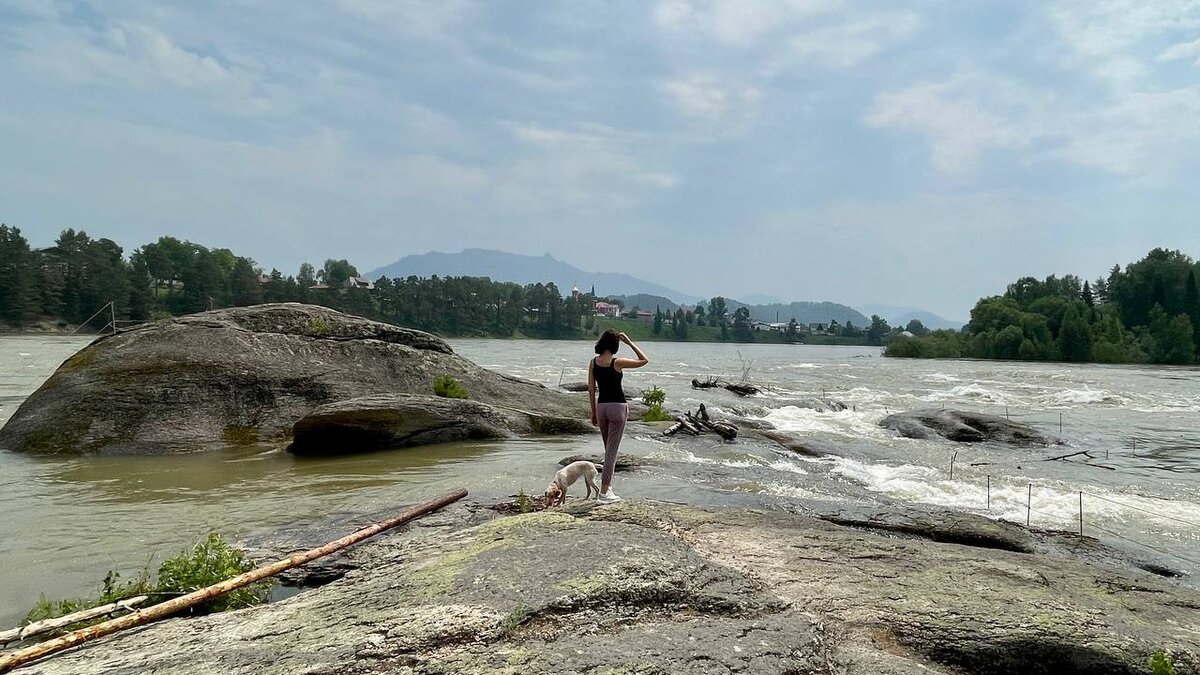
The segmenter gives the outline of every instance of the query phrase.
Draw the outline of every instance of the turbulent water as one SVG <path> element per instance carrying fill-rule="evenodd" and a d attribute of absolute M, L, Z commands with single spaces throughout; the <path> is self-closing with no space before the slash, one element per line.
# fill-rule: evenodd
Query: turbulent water
<path fill-rule="evenodd" d="M 624 496 L 694 503 L 736 503 L 828 512 L 897 501 L 941 505 L 1042 527 L 1078 531 L 1082 490 L 1084 532 L 1145 558 L 1191 574 L 1192 584 L 1200 571 L 1200 370 L 1178 368 L 883 359 L 878 348 L 654 343 L 647 345 L 652 365 L 626 375 L 627 388 L 663 387 L 669 409 L 693 408 L 703 401 L 714 414 L 758 418 L 828 451 L 825 457 L 799 456 L 765 443 L 723 443 L 715 439 L 666 439 L 645 428 L 633 427 L 622 449 L 657 460 L 648 470 L 620 475 L 613 487 Z M 464 485 L 480 500 L 542 491 L 563 454 L 599 450 L 598 438 L 449 445 L 327 460 L 296 459 L 275 448 L 242 449 L 180 457 L 33 458 L 0 450 L 0 624 L 15 624 L 42 591 L 53 597 L 91 592 L 109 568 L 134 571 L 191 543 L 211 527 L 238 537 L 259 537 L 280 528 L 351 514 L 376 513 Z M 1062 448 L 1028 450 L 899 438 L 876 423 L 890 412 L 940 406 L 991 412 L 1029 423 L 1067 442 Z M 584 380 L 591 345 L 577 342 L 453 340 L 459 353 L 485 366 L 553 385 Z M 0 337 L 0 423 L 85 340 L 43 336 Z M 764 395 L 742 399 L 722 390 L 693 390 L 690 381 L 712 375 L 734 380 L 746 378 L 764 388 Z M 805 406 L 815 397 L 835 398 L 850 407 L 843 412 L 818 412 Z M 1092 455 L 1045 463 L 1046 457 L 1080 451 Z"/>

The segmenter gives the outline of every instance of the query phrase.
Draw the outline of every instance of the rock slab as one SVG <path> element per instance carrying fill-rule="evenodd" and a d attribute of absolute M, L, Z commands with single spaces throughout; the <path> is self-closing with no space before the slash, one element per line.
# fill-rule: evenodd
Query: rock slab
<path fill-rule="evenodd" d="M 976 412 L 953 410 L 920 410 L 889 415 L 879 422 L 879 426 L 896 431 L 902 436 L 915 439 L 945 438 L 952 441 L 964 443 L 993 442 L 1022 447 L 1043 447 L 1061 442 L 1032 427 L 999 416 Z"/>

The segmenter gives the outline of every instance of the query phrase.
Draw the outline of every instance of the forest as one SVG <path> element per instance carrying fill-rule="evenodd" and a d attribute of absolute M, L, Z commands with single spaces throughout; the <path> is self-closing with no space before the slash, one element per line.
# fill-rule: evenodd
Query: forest
<path fill-rule="evenodd" d="M 913 337 L 892 337 L 885 351 L 886 356 L 925 358 L 971 358 L 1076 362 L 1194 364 L 1200 339 L 1200 299 L 1196 279 L 1200 264 L 1180 251 L 1157 248 L 1125 267 L 1114 266 L 1107 276 L 1089 282 L 1073 275 L 1017 279 L 1002 295 L 983 298 L 972 308 L 970 321 L 962 332 L 936 331 Z"/>
<path fill-rule="evenodd" d="M 267 302 L 302 302 L 321 305 L 360 316 L 447 336 L 572 338 L 595 335 L 603 318 L 594 316 L 595 295 L 562 291 L 552 283 L 523 285 L 477 277 L 382 278 L 366 284 L 350 261 L 327 259 L 319 269 L 305 262 L 294 276 L 273 269 L 266 273 L 256 262 L 224 248 L 212 249 L 167 235 L 134 250 L 126 257 L 116 242 L 71 229 L 64 230 L 50 247 L 34 250 L 16 227 L 0 225 L 0 321 L 18 327 L 46 321 L 104 331 L 115 316 L 117 327 L 219 308 L 252 305 Z M 654 337 L 687 341 L 689 325 L 702 323 L 719 328 L 722 340 L 753 341 L 748 313 L 724 318 L 725 299 L 715 297 L 707 307 L 717 313 L 706 316 L 704 307 L 654 319 Z M 113 309 L 96 314 L 111 302 Z"/>

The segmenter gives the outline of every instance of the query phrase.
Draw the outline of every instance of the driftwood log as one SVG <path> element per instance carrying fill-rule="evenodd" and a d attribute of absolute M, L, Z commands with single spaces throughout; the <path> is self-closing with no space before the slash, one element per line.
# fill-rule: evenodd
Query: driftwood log
<path fill-rule="evenodd" d="M 0 645 L 6 644 L 10 642 L 18 642 L 77 623 L 91 620 L 125 611 L 131 611 L 148 600 L 149 596 L 141 595 L 112 603 L 79 611 L 59 617 L 33 622 L 20 627 L 0 632 Z"/>
<path fill-rule="evenodd" d="M 328 555 L 426 514 L 440 509 L 465 497 L 468 491 L 462 489 L 409 509 L 395 517 L 375 524 L 317 548 L 296 554 L 276 562 L 236 576 L 222 582 L 171 600 L 138 610 L 131 614 L 78 630 L 48 641 L 0 655 L 0 673 L 4 673 L 31 661 L 119 631 L 138 626 L 172 615 L 210 599 L 262 580 L 286 570 Z"/>
<path fill-rule="evenodd" d="M 723 388 L 740 396 L 748 396 L 760 393 L 760 389 L 747 383 L 733 383 L 725 382 L 717 378 L 710 377 L 703 381 L 694 378 L 692 381 L 693 388 L 701 389 L 716 388 Z"/>
<path fill-rule="evenodd" d="M 676 423 L 664 431 L 664 435 L 670 436 L 682 431 L 691 435 L 699 435 L 705 430 L 718 434 L 725 440 L 733 440 L 737 437 L 738 429 L 735 425 L 727 422 L 719 421 L 714 422 L 710 418 L 704 404 L 701 404 L 695 414 L 687 412 L 682 416 L 676 418 Z"/>

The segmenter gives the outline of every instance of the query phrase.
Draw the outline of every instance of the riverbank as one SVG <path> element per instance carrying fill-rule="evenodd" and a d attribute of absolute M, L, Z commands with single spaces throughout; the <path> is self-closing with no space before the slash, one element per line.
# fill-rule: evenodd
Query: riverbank
<path fill-rule="evenodd" d="M 33 665 L 27 672 L 54 675 L 161 673 L 286 673 L 300 670 L 351 673 L 774 673 L 973 673 L 984 675 L 1018 672 L 1133 674 L 1147 672 L 1152 654 L 1167 652 L 1180 675 L 1200 671 L 1200 593 L 1122 568 L 1093 546 L 1080 561 L 1069 538 L 942 512 L 822 518 L 777 511 L 667 504 L 639 500 L 604 506 L 580 500 L 551 511 L 499 517 L 479 505 L 452 507 L 404 531 L 353 550 L 344 562 L 341 578 L 270 605 L 194 619 L 174 619 Z"/>

